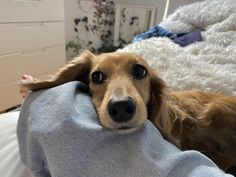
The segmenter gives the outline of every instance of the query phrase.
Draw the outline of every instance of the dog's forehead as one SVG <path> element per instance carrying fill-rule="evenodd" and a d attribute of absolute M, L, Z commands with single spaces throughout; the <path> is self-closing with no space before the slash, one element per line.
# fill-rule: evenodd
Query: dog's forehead
<path fill-rule="evenodd" d="M 107 54 L 103 54 L 99 56 L 97 62 L 98 60 L 97 65 L 101 65 L 106 66 L 104 65 L 113 66 L 111 65 L 120 66 L 128 66 L 137 63 L 142 63 L 144 62 L 142 58 L 133 54 L 129 53 L 109 53 Z"/>

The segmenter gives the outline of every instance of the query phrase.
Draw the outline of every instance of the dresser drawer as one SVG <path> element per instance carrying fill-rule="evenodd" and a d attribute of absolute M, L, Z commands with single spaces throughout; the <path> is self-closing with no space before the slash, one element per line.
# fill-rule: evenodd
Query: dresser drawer
<path fill-rule="evenodd" d="M 20 22 L 45 21 L 63 21 L 64 19 L 64 1 L 62 0 L 1 0 L 0 3 L 0 23 L 11 22 Z"/>
<path fill-rule="evenodd" d="M 18 105 L 21 103 L 22 99 L 19 93 L 19 85 L 18 87 L 19 81 L 14 81 L 16 82 L 13 82 L 5 84 L 0 84 L 0 112 Z"/>
<path fill-rule="evenodd" d="M 35 76 L 43 75 L 47 74 L 48 71 L 56 70 L 61 67 L 65 65 L 65 49 L 64 45 L 60 45 L 62 46 L 53 47 L 49 48 L 39 49 L 33 51 L 29 51 L 11 55 L 0 56 L 0 84 L 5 84 L 3 83 L 11 82 L 15 80 L 19 80 L 23 74 L 29 74 Z"/>
<path fill-rule="evenodd" d="M 22 99 L 19 92 L 19 80 L 18 80 L 16 81 L 15 81 L 3 84 L 0 84 L 0 112 L 3 112 L 10 108 L 12 108 L 21 104 L 22 100 Z M 43 79 L 47 79 L 49 74 L 53 74 L 55 72 L 55 68 L 54 70 L 48 71 L 43 74 L 45 75 L 35 75 L 36 78 Z"/>
<path fill-rule="evenodd" d="M 64 22 L 43 22 L 35 23 L 37 22 L 33 23 L 20 23 L 4 24 L 0 24 L 0 41 L 1 39 L 0 55 L 13 53 L 21 51 L 29 50 L 47 47 L 56 45 L 60 45 L 64 44 Z"/>

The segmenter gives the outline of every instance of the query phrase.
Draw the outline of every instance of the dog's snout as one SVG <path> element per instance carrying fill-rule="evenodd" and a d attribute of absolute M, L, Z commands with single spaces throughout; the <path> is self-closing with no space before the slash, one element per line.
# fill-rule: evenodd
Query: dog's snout
<path fill-rule="evenodd" d="M 134 115 L 136 110 L 136 106 L 134 100 L 132 98 L 128 97 L 125 97 L 127 98 L 117 100 L 113 99 L 110 100 L 108 104 L 108 112 L 110 116 L 110 118 L 116 122 L 126 122 L 130 120 L 131 120 Z"/>

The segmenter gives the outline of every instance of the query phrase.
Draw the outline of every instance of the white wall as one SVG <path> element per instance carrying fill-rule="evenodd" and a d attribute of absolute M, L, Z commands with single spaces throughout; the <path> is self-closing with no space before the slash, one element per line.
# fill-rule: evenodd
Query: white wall
<path fill-rule="evenodd" d="M 78 1 L 76 0 L 66 0 L 64 1 L 65 15 L 65 33 L 66 43 L 74 38 L 75 34 L 74 29 L 74 18 L 79 17 L 80 14 L 78 10 L 79 6 Z"/>
<path fill-rule="evenodd" d="M 74 42 L 78 44 L 78 43 L 82 46 L 82 50 L 87 47 L 88 43 L 88 41 L 92 41 L 95 48 L 101 46 L 101 41 L 98 35 L 94 35 L 94 34 L 85 30 L 85 23 L 81 22 L 80 21 L 79 25 L 75 25 L 74 18 L 79 18 L 88 17 L 88 23 L 92 25 L 93 15 L 93 4 L 92 6 L 93 1 L 91 0 L 81 0 L 83 1 L 77 0 L 65 0 L 65 28 L 65 38 L 66 44 L 70 41 L 76 41 Z M 77 55 L 77 54 L 73 52 L 73 49 L 69 49 L 66 54 L 67 54 L 67 59 L 73 58 L 73 57 Z M 75 32 L 74 28 L 76 28 L 78 32 Z M 79 41 L 78 39 L 79 36 Z"/>
<path fill-rule="evenodd" d="M 79 17 L 81 14 L 82 13 L 78 11 L 79 7 L 78 0 L 65 0 L 65 33 L 66 42 L 70 41 L 71 40 L 75 37 L 76 34 L 73 29 L 74 29 L 74 18 Z M 166 4 L 166 0 L 114 0 L 115 3 L 123 3 L 130 4 L 143 5 L 147 5 L 156 6 L 157 8 L 157 13 L 155 19 L 156 24 L 160 22 L 163 18 L 164 13 Z M 92 0 L 88 0 L 86 1 L 90 1 Z"/>
<path fill-rule="evenodd" d="M 155 20 L 156 24 L 160 22 L 161 21 L 162 21 L 165 10 L 166 5 L 167 1 L 168 0 L 114 0 L 115 3 L 123 3 L 132 4 L 141 5 L 145 5 L 149 6 L 149 5 L 157 8 L 157 12 L 155 18 Z"/>
<path fill-rule="evenodd" d="M 131 4 L 136 5 L 142 5 L 156 7 L 157 10 L 155 16 L 155 24 L 157 24 L 161 22 L 165 16 L 169 15 L 169 14 L 173 13 L 174 10 L 180 6 L 181 6 L 195 2 L 201 0 L 114 0 L 115 3 Z M 90 10 L 89 8 L 79 11 L 78 9 L 82 8 L 79 4 L 79 0 L 65 0 L 65 29 L 65 39 L 66 43 L 69 41 L 74 39 L 77 33 L 74 31 L 75 23 L 74 25 L 74 20 L 75 18 L 83 16 L 85 10 L 89 12 L 86 12 L 92 15 L 92 12 L 88 11 Z M 79 30 L 80 35 L 85 39 L 87 39 L 91 40 L 97 44 L 97 40 L 92 38 L 94 37 L 90 35 L 81 27 Z M 91 3 L 93 1 L 91 0 L 82 0 L 87 3 Z M 168 9 L 165 8 L 168 7 Z"/>
<path fill-rule="evenodd" d="M 178 7 L 183 5 L 188 4 L 199 1 L 201 0 L 114 0 L 115 3 L 125 3 L 129 4 L 146 5 L 156 6 L 157 8 L 157 12 L 155 17 L 155 21 L 157 25 L 160 21 L 162 21 L 165 11 L 166 4 L 170 3 L 169 4 L 168 9 L 166 13 L 168 13 L 165 15 L 168 15 L 172 13 Z M 65 32 L 66 42 L 67 42 L 73 39 L 76 33 L 75 33 L 73 29 L 74 27 L 74 21 L 73 23 L 74 18 L 79 17 L 81 13 L 78 10 L 79 7 L 78 0 L 65 0 Z M 92 0 L 88 0 L 86 1 L 90 1 Z"/>

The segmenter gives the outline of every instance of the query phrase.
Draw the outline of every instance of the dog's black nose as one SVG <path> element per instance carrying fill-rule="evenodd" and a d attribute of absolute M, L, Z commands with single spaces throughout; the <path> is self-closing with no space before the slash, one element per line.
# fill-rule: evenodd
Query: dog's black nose
<path fill-rule="evenodd" d="M 112 120 L 114 120 L 116 122 L 126 122 L 132 119 L 133 115 L 134 115 L 136 110 L 136 106 L 134 100 L 132 98 L 128 97 L 118 100 L 112 99 L 109 101 L 107 109 L 108 109 L 108 112 Z"/>

